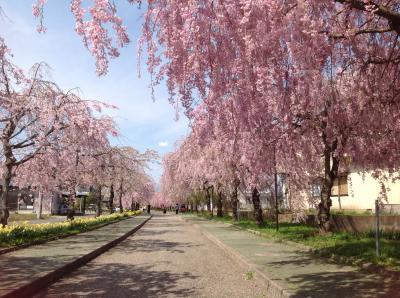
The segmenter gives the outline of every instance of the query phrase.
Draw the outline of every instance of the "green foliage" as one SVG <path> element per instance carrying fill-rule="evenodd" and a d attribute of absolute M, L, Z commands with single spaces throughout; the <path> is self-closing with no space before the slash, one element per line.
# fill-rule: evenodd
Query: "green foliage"
<path fill-rule="evenodd" d="M 252 271 L 247 271 L 244 275 L 246 280 L 252 280 L 254 277 L 254 275 Z"/>

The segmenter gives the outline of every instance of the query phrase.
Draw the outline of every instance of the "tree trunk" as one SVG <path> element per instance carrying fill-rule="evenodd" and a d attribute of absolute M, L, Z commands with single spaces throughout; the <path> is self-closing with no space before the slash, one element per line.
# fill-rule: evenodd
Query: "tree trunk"
<path fill-rule="evenodd" d="M 3 169 L 3 185 L 1 194 L 0 211 L 0 221 L 3 227 L 7 226 L 9 215 L 7 204 L 8 206 L 7 201 L 10 188 L 10 185 L 12 173 L 12 159 L 10 162 L 10 159 L 6 157 L 6 160 L 5 165 Z"/>
<path fill-rule="evenodd" d="M 119 193 L 119 212 L 122 213 L 123 213 L 123 209 L 122 200 L 123 192 L 122 183 L 120 184 Z"/>
<path fill-rule="evenodd" d="M 331 231 L 330 218 L 330 209 L 332 205 L 331 195 L 331 191 L 333 186 L 334 181 L 338 175 L 338 165 L 339 163 L 337 158 L 333 158 L 332 169 L 330 167 L 330 155 L 329 158 L 325 157 L 325 178 L 323 179 L 321 193 L 321 200 L 318 206 L 318 218 L 320 231 L 324 233 Z"/>
<path fill-rule="evenodd" d="M 113 208 L 113 203 L 115 194 L 114 193 L 114 186 L 115 185 L 111 184 L 110 189 L 110 195 L 108 204 L 109 206 L 110 213 L 111 215 L 114 211 Z"/>
<path fill-rule="evenodd" d="M 254 209 L 254 217 L 258 226 L 260 226 L 264 225 L 264 221 L 263 216 L 261 203 L 260 198 L 260 194 L 256 187 L 254 188 L 252 192 L 252 201 Z"/>
<path fill-rule="evenodd" d="M 82 200 L 83 198 L 82 209 L 82 214 L 85 215 L 86 207 L 86 196 L 83 196 Z"/>
<path fill-rule="evenodd" d="M 238 190 L 237 186 L 234 186 L 233 190 L 231 194 L 231 200 L 232 214 L 234 221 L 238 221 L 239 217 L 238 216 Z"/>
<path fill-rule="evenodd" d="M 37 215 L 37 219 L 42 219 L 42 215 L 43 201 L 43 196 L 41 191 L 39 189 L 38 197 L 39 203 Z"/>
<path fill-rule="evenodd" d="M 321 193 L 321 200 L 319 204 L 318 205 L 318 218 L 320 231 L 324 233 L 328 232 L 331 230 L 330 221 L 330 208 L 332 204 L 332 202 L 330 198 L 331 192 L 330 187 L 330 183 L 328 179 L 324 179 L 323 181 Z"/>
<path fill-rule="evenodd" d="M 75 182 L 73 187 L 72 185 L 69 189 L 69 193 L 68 202 L 69 206 L 68 210 L 69 210 L 68 214 L 73 214 L 74 212 L 75 206 L 74 206 L 76 191 L 75 184 L 76 186 Z M 68 218 L 68 215 L 67 216 Z"/>
<path fill-rule="evenodd" d="M 9 195 L 13 167 L 15 166 L 16 160 L 13 154 L 11 141 L 10 140 L 15 130 L 16 126 L 15 121 L 10 121 L 6 126 L 3 132 L 2 138 L 3 172 L 2 176 L 3 180 L 3 185 L 1 194 L 0 209 L 0 222 L 4 228 L 7 225 L 9 216 L 8 204 L 7 199 L 8 201 L 8 193 Z"/>
<path fill-rule="evenodd" d="M 96 217 L 98 217 L 100 216 L 102 212 L 101 207 L 101 200 L 102 202 L 101 193 L 101 186 L 96 186 L 95 189 L 96 206 Z"/>
<path fill-rule="evenodd" d="M 318 213 L 317 215 L 319 224 L 320 232 L 325 233 L 331 231 L 330 218 L 330 209 L 332 205 L 331 194 L 332 187 L 334 183 L 334 180 L 338 177 L 339 159 L 334 153 L 337 148 L 337 140 L 335 140 L 329 145 L 326 130 L 327 123 L 323 121 L 322 126 L 323 130 L 322 134 L 322 138 L 324 146 L 324 178 L 322 183 L 321 196 L 321 200 L 318 206 Z M 331 159 L 332 161 L 332 167 L 331 164 Z"/>
<path fill-rule="evenodd" d="M 211 197 L 210 195 L 211 201 L 211 217 L 215 216 L 214 215 L 213 210 L 214 212 L 215 201 L 214 192 L 214 188 L 212 185 L 211 190 Z"/>
<path fill-rule="evenodd" d="M 207 181 L 203 183 L 203 188 L 204 194 L 206 201 L 207 211 L 210 212 L 211 210 L 211 196 L 209 191 L 210 189 L 211 188 L 207 186 L 208 181 L 207 183 Z"/>
<path fill-rule="evenodd" d="M 135 205 L 135 203 L 133 197 L 131 199 L 131 203 L 130 210 L 133 211 L 134 211 Z"/>
<path fill-rule="evenodd" d="M 208 190 L 206 190 L 207 210 L 208 211 L 210 212 L 211 210 L 211 197 Z"/>
<path fill-rule="evenodd" d="M 52 196 L 50 200 L 50 209 L 49 207 L 50 211 L 50 215 L 54 215 L 53 206 L 54 202 L 52 201 L 54 201 L 54 197 Z M 19 198 L 18 200 L 18 211 L 19 209 Z"/>
<path fill-rule="evenodd" d="M 218 189 L 217 194 L 217 199 L 216 203 L 217 209 L 217 217 L 223 217 L 223 209 L 222 211 L 223 203 L 223 196 L 222 192 Z"/>

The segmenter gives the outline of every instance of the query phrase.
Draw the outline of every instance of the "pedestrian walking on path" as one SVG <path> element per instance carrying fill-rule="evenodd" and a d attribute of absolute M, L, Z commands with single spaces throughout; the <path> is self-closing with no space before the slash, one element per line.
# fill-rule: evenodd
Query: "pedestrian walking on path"
<path fill-rule="evenodd" d="M 175 211 L 177 215 L 179 211 L 179 204 L 177 203 L 175 207 Z"/>
<path fill-rule="evenodd" d="M 151 206 L 149 203 L 147 206 L 147 214 L 150 214 Z"/>

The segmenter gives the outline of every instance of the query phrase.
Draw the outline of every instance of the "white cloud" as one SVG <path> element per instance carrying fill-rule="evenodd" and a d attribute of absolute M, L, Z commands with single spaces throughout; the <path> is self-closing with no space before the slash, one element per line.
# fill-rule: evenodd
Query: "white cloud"
<path fill-rule="evenodd" d="M 158 146 L 161 147 L 167 147 L 168 146 L 168 142 L 164 141 L 162 141 L 158 143 Z"/>

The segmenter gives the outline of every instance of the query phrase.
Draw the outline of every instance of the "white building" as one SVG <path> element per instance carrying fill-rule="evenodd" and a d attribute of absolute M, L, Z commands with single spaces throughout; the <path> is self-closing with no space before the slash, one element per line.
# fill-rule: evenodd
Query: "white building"
<path fill-rule="evenodd" d="M 372 173 L 368 172 L 364 174 L 353 172 L 341 175 L 335 182 L 335 184 L 332 190 L 332 208 L 337 209 L 352 210 L 359 211 L 374 210 L 375 206 L 375 200 L 380 199 L 386 204 L 399 204 L 400 208 L 400 181 L 380 181 L 373 177 Z"/>

